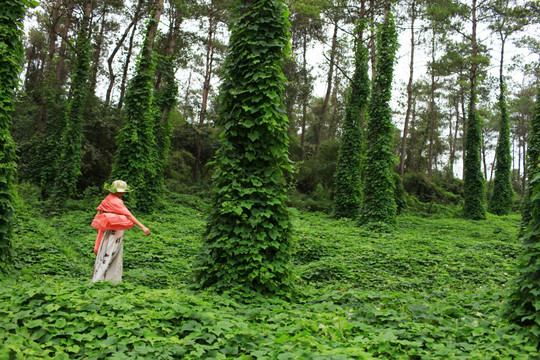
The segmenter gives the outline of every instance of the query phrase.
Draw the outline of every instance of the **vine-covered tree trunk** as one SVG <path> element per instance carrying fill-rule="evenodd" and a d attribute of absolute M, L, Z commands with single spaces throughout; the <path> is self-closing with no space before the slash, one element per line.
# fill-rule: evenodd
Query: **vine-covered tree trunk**
<path fill-rule="evenodd" d="M 82 143 L 82 127 L 84 107 L 88 92 L 88 83 L 90 67 L 91 46 L 89 36 L 89 32 L 90 18 L 92 10 L 92 0 L 87 0 L 79 33 L 77 37 L 76 52 L 76 61 L 72 79 L 72 92 L 71 99 L 66 112 L 66 120 L 61 143 L 62 151 L 59 163 L 58 175 L 54 192 L 54 203 L 61 206 L 64 201 L 75 192 L 77 181 L 81 173 Z"/>
<path fill-rule="evenodd" d="M 114 178 L 124 180 L 136 190 L 130 197 L 131 206 L 136 207 L 139 211 L 151 212 L 159 195 L 159 187 L 154 183 L 157 178 L 158 165 L 156 149 L 155 128 L 155 118 L 153 102 L 153 78 L 155 71 L 153 43 L 156 35 L 158 25 L 163 9 L 163 0 L 160 0 L 156 5 L 153 15 L 148 24 L 146 34 L 134 75 L 130 82 L 126 93 L 125 120 L 124 127 L 120 130 L 117 140 L 117 152 L 112 174 Z"/>
<path fill-rule="evenodd" d="M 527 185 L 522 208 L 521 232 L 525 229 L 531 220 L 532 207 L 531 198 L 532 186 L 531 181 L 536 173 L 537 175 L 540 156 L 540 91 L 538 91 L 535 112 L 530 127 L 530 131 L 528 140 L 527 157 Z"/>
<path fill-rule="evenodd" d="M 476 110 L 477 92 L 477 78 L 478 64 L 475 59 L 478 54 L 478 47 L 476 33 L 477 26 L 476 5 L 476 0 L 473 0 L 472 11 L 472 33 L 471 37 L 472 57 L 473 59 L 470 72 L 470 90 L 469 117 L 467 123 L 466 150 L 465 155 L 464 184 L 464 202 L 463 213 L 465 218 L 476 220 L 486 219 L 485 206 L 485 183 L 481 168 L 481 158 L 480 154 L 482 138 L 481 137 L 480 120 Z"/>
<path fill-rule="evenodd" d="M 377 60 L 375 78 L 372 96 L 369 106 L 368 143 L 364 166 L 363 203 L 361 207 L 359 222 L 361 224 L 383 222 L 381 223 L 394 224 L 396 215 L 396 204 L 394 198 L 394 182 L 393 167 L 394 163 L 393 144 L 394 128 L 391 117 L 392 115 L 390 106 L 392 81 L 396 51 L 398 46 L 397 37 L 397 32 L 391 8 L 390 1 L 387 1 L 384 21 L 379 30 L 377 49 Z"/>
<path fill-rule="evenodd" d="M 530 145 L 528 157 L 532 160 L 534 155 L 534 166 L 529 165 L 529 176 L 528 189 L 530 193 L 525 211 L 523 215 L 524 220 L 528 219 L 525 231 L 523 235 L 523 252 L 518 261 L 518 274 L 511 286 L 511 294 L 506 304 L 506 314 L 511 321 L 519 325 L 525 339 L 529 341 L 533 347 L 539 348 L 540 344 L 539 336 L 540 332 L 540 318 L 538 314 L 538 305 L 540 301 L 540 260 L 540 174 L 538 167 L 539 144 L 540 132 L 540 94 L 538 94 L 531 132 L 531 139 L 536 141 Z"/>
<path fill-rule="evenodd" d="M 347 104 L 341 141 L 335 175 L 335 206 L 334 215 L 339 218 L 344 217 L 356 219 L 361 203 L 361 161 L 363 150 L 363 131 L 362 124 L 365 123 L 366 112 L 371 84 L 368 72 L 369 53 L 363 42 L 364 18 L 358 28 L 358 34 L 356 47 L 355 70 L 351 85 L 351 90 Z"/>
<path fill-rule="evenodd" d="M 16 162 L 15 145 L 9 130 L 12 120 L 13 105 L 16 88 L 19 82 L 19 77 L 24 51 L 22 42 L 23 30 L 23 24 L 26 8 L 30 3 L 25 0 L 3 0 L 0 4 L 0 49 L 0 272 L 6 273 L 12 264 L 11 248 L 13 205 L 15 195 L 14 184 L 16 173 Z"/>
<path fill-rule="evenodd" d="M 489 211 L 494 214 L 501 215 L 506 215 L 511 211 L 513 200 L 513 191 L 511 181 L 511 170 L 510 127 L 505 94 L 505 86 L 503 74 L 504 44 L 504 40 L 501 49 L 501 58 L 499 78 L 500 92 L 499 96 L 500 122 L 499 136 L 496 151 L 496 163 L 493 195 L 490 200 L 489 207 Z"/>
<path fill-rule="evenodd" d="M 288 139 L 287 135 L 288 121 L 286 117 L 283 96 L 285 78 L 282 71 L 283 57 L 289 50 L 288 11 L 283 0 L 241 0 L 236 3 L 228 52 L 224 67 L 225 74 L 221 87 L 218 125 L 223 129 L 220 139 L 222 144 L 217 156 L 213 187 L 212 205 L 203 246 L 196 263 L 197 281 L 202 286 L 214 286 L 221 290 L 245 287 L 264 292 L 278 293 L 286 290 L 290 283 L 290 223 L 288 211 L 285 204 L 286 192 L 283 170 L 288 168 L 289 159 L 287 153 Z"/>

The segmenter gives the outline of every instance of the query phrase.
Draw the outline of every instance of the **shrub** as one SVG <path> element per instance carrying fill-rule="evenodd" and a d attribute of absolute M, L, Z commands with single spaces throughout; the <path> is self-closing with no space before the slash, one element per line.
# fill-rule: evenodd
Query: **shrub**
<path fill-rule="evenodd" d="M 433 202 L 445 205 L 461 203 L 460 202 L 462 198 L 460 196 L 444 190 L 431 180 L 424 173 L 406 173 L 403 179 L 403 185 L 408 194 L 416 197 L 420 202 L 427 203 Z"/>

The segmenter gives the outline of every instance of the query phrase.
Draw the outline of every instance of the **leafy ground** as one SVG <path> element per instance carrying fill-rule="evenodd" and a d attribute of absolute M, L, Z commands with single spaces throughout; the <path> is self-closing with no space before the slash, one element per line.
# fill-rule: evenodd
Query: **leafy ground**
<path fill-rule="evenodd" d="M 191 286 L 191 267 L 204 231 L 204 201 L 195 196 L 171 194 L 156 214 L 138 217 L 154 233 L 147 239 L 139 229 L 129 230 L 124 238 L 124 283 L 89 284 L 94 258 L 92 251 L 95 233 L 89 225 L 99 200 L 71 202 L 67 214 L 45 216 L 47 204 L 29 200 L 20 202 L 14 244 L 16 272 L 1 279 L 0 300 L 0 359 L 375 359 L 532 359 L 538 356 L 511 327 L 499 318 L 507 283 L 512 276 L 515 259 L 521 248 L 516 236 L 520 218 L 517 214 L 504 217 L 488 216 L 488 221 L 472 222 L 457 218 L 426 218 L 410 215 L 399 216 L 397 230 L 379 233 L 356 227 L 351 221 L 333 219 L 323 214 L 292 211 L 294 227 L 294 265 L 297 287 L 290 299 L 264 297 L 256 294 L 236 295 L 197 290 Z"/>

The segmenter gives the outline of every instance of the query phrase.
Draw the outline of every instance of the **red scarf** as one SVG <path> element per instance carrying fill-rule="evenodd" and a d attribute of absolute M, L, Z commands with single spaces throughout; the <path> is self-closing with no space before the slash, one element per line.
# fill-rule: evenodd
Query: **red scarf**
<path fill-rule="evenodd" d="M 133 227 L 133 222 L 126 217 L 132 215 L 120 198 L 111 193 L 103 200 L 97 208 L 98 212 L 92 221 L 91 226 L 97 229 L 98 233 L 94 248 L 94 254 L 98 252 L 105 231 L 110 230 L 124 230 Z"/>

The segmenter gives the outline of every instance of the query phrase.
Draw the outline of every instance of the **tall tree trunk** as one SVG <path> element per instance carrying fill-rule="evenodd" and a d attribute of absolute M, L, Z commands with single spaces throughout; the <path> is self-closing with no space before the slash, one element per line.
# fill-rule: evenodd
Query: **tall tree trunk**
<path fill-rule="evenodd" d="M 453 136 L 452 134 L 451 121 L 450 124 L 450 134 L 451 142 L 450 146 L 451 152 L 450 150 L 449 165 L 449 173 L 453 178 L 454 176 L 454 168 L 455 156 L 457 145 L 457 139 L 459 128 L 460 117 L 459 108 L 459 102 L 456 98 L 455 106 L 456 118 L 455 130 L 454 128 Z"/>
<path fill-rule="evenodd" d="M 97 82 L 97 76 L 99 68 L 102 49 L 104 37 L 104 30 L 106 22 L 107 8 L 108 5 L 107 2 L 103 2 L 102 18 L 101 19 L 99 34 L 97 39 L 93 62 L 89 82 L 90 80 L 89 89 L 90 93 L 94 94 Z"/>
<path fill-rule="evenodd" d="M 432 56 L 431 77 L 430 98 L 430 102 L 429 106 L 430 112 L 430 124 L 429 147 L 429 155 L 428 176 L 431 180 L 432 176 L 434 145 L 435 130 L 436 122 L 435 99 L 435 71 L 434 67 L 435 63 L 435 55 L 436 47 L 435 49 L 436 41 L 435 36 L 435 32 L 433 29 L 432 36 L 432 50 L 431 48 Z"/>
<path fill-rule="evenodd" d="M 376 59 L 376 40 L 375 27 L 376 29 L 375 20 L 375 0 L 370 0 L 370 17 L 371 23 L 370 30 L 371 34 L 370 41 L 370 45 L 371 53 L 370 51 L 371 65 L 371 79 L 373 84 L 375 79 Z"/>
<path fill-rule="evenodd" d="M 214 51 L 213 41 L 214 39 L 214 30 L 215 22 L 213 4 L 210 4 L 210 9 L 208 17 L 209 23 L 208 37 L 206 47 L 206 64 L 203 88 L 201 110 L 199 120 L 199 127 L 202 127 L 205 121 L 206 116 L 209 92 L 210 92 L 210 83 L 213 69 Z M 197 143 L 195 161 L 193 173 L 193 178 L 196 183 L 199 180 L 200 166 L 200 160 L 202 149 L 203 141 L 201 137 Z"/>
<path fill-rule="evenodd" d="M 136 32 L 136 23 L 133 27 L 130 37 L 128 49 L 126 56 L 125 62 L 124 63 L 122 80 L 120 88 L 120 92 L 119 101 L 117 106 L 119 110 L 123 107 L 123 105 L 125 94 L 129 66 L 132 54 L 134 39 Z"/>
<path fill-rule="evenodd" d="M 300 144 L 303 151 L 304 149 L 305 136 L 307 117 L 307 112 L 309 93 L 307 89 L 308 80 L 307 67 L 307 30 L 304 30 L 303 37 L 303 63 L 302 67 L 303 77 L 303 85 L 304 85 L 302 97 L 302 112 L 301 133 Z M 304 156 L 304 150 L 302 156 Z"/>
<path fill-rule="evenodd" d="M 65 53 L 67 48 L 68 40 L 68 35 L 71 24 L 73 12 L 75 5 L 75 0 L 70 0 L 66 15 L 66 19 L 63 26 L 61 34 L 62 41 L 58 53 L 59 53 L 58 62 L 56 68 L 56 77 L 59 83 L 63 83 L 63 81 L 65 70 L 65 65 L 64 67 L 65 59 Z"/>
<path fill-rule="evenodd" d="M 124 32 L 113 51 L 109 57 L 107 61 L 108 65 L 109 75 L 110 82 L 106 93 L 105 104 L 107 106 L 109 105 L 113 87 L 115 82 L 116 76 L 114 73 L 113 64 L 114 59 L 119 50 L 123 46 L 124 42 L 128 35 L 132 27 L 136 28 L 137 24 L 140 19 L 141 8 L 144 0 L 139 0 L 132 20 Z M 129 43 L 132 44 L 132 41 Z"/>
<path fill-rule="evenodd" d="M 323 124 L 326 122 L 327 116 L 328 105 L 331 97 L 332 91 L 334 71 L 337 45 L 337 41 L 338 23 L 336 19 L 334 26 L 332 41 L 331 51 L 330 55 L 329 68 L 327 76 L 327 87 L 326 92 L 321 109 L 320 117 L 318 121 L 316 135 L 316 151 L 318 151 L 322 140 L 322 136 Z"/>
<path fill-rule="evenodd" d="M 409 78 L 407 86 L 407 106 L 404 124 L 402 139 L 401 149 L 400 170 L 400 174 L 402 180 L 404 176 L 405 156 L 407 145 L 408 127 L 411 113 L 412 95 L 413 74 L 414 66 L 415 37 L 414 25 L 416 18 L 416 0 L 412 0 L 411 5 L 411 29 L 410 42 L 411 46 L 410 48 L 411 54 L 409 68 Z"/>

